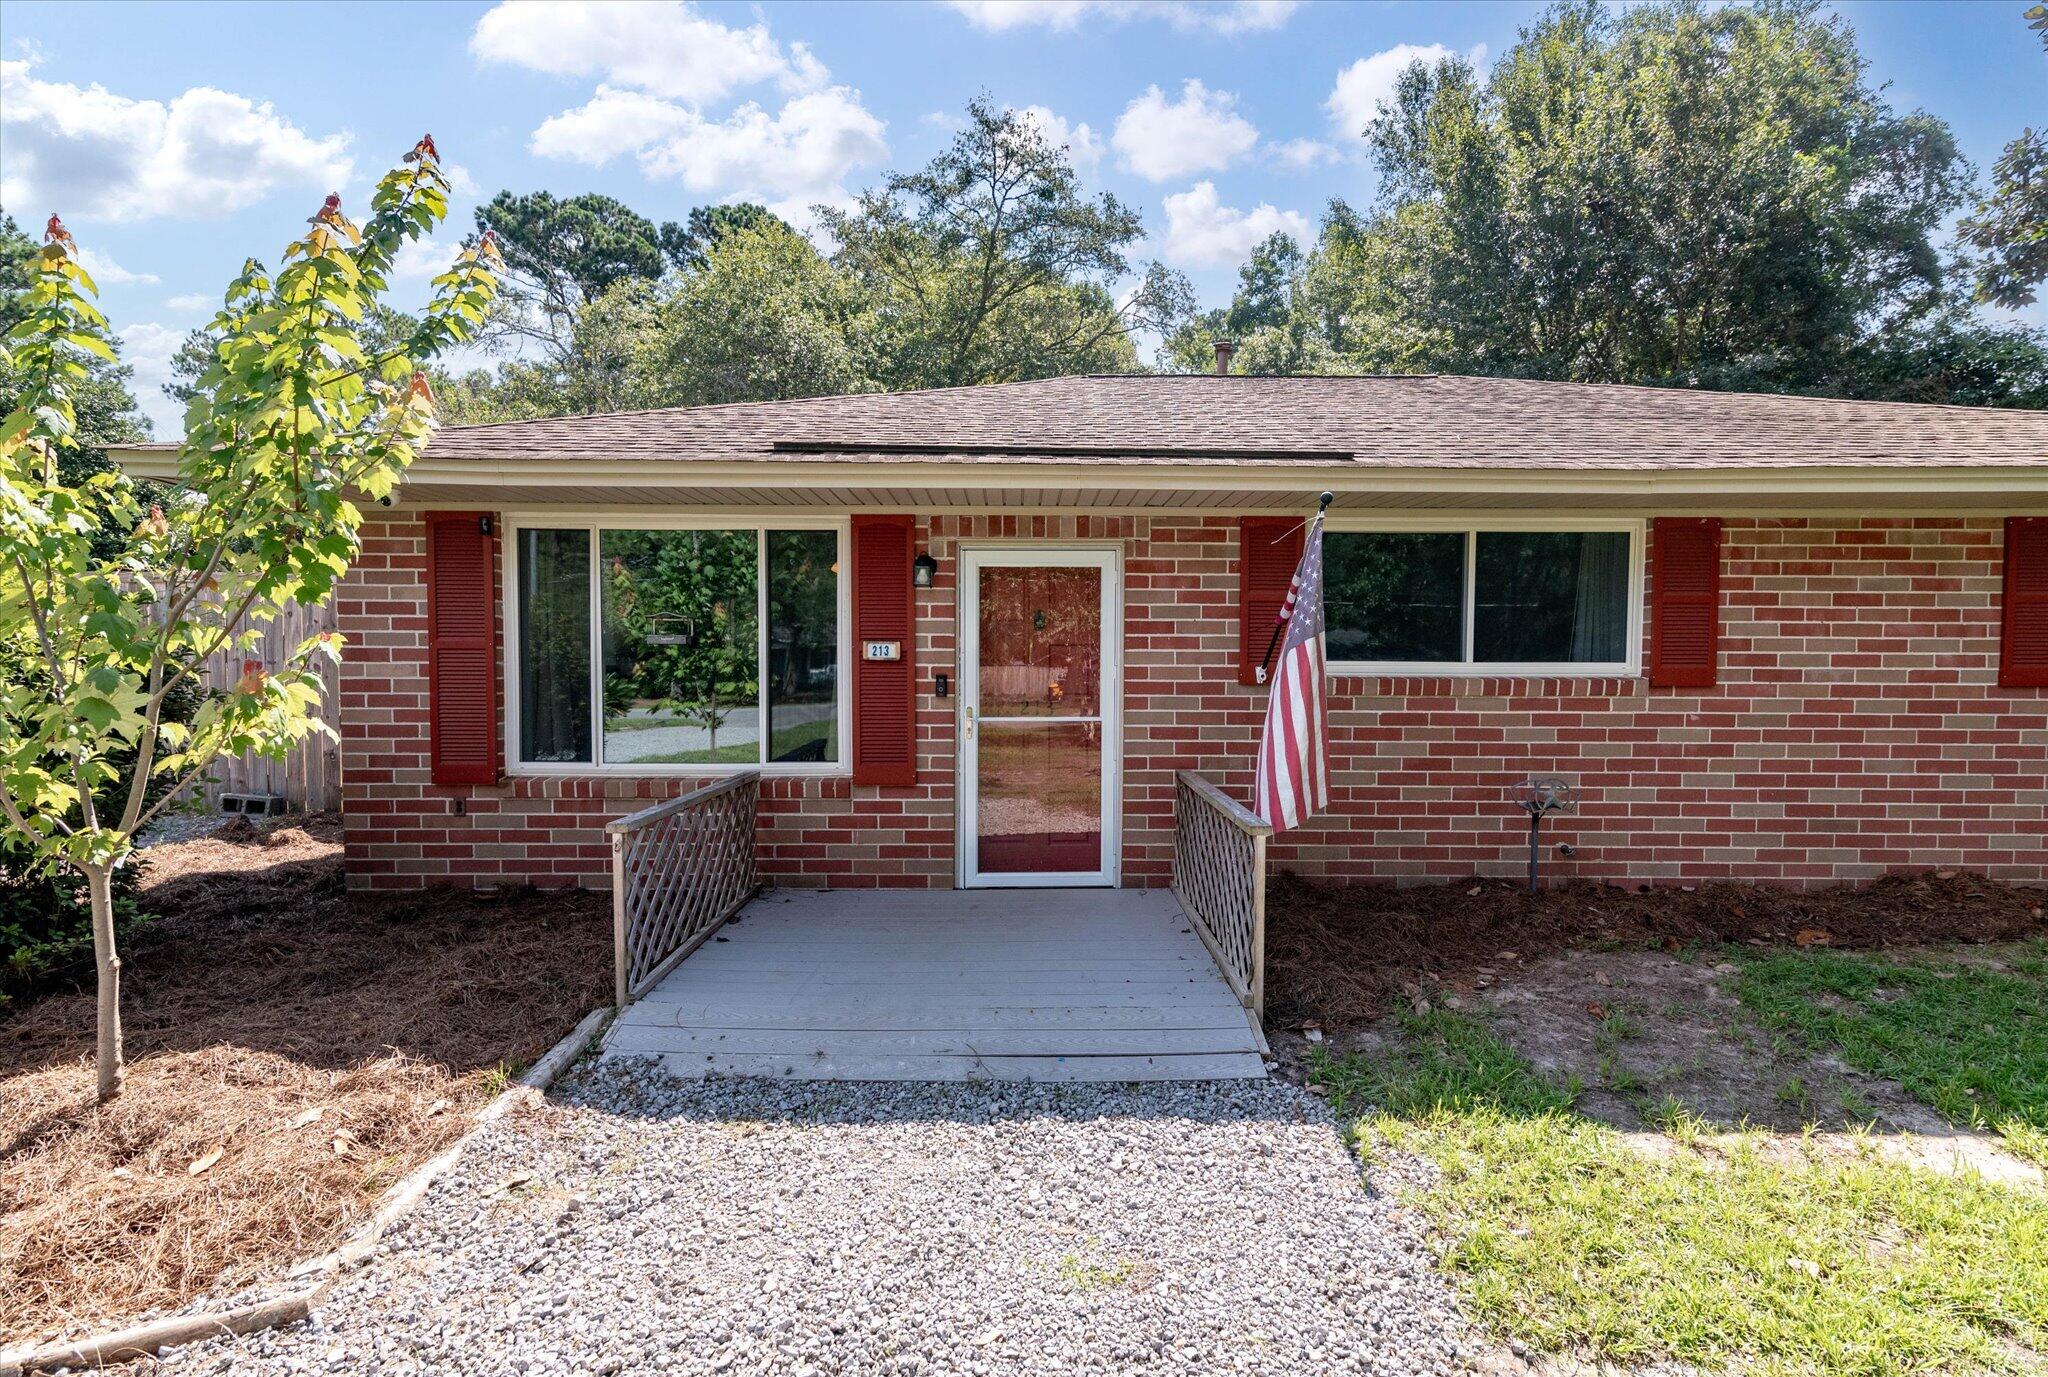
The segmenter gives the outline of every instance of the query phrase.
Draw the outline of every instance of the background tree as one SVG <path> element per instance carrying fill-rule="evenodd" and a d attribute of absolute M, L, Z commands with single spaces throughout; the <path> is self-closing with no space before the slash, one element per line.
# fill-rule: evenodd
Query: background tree
<path fill-rule="evenodd" d="M 389 494 L 431 426 L 432 396 L 417 364 L 476 332 L 495 294 L 495 241 L 488 237 L 435 280 L 435 296 L 404 348 L 380 357 L 364 350 L 358 320 L 382 291 L 397 249 L 445 219 L 447 185 L 429 138 L 376 187 L 370 219 L 359 230 L 331 195 L 273 273 L 251 259 L 229 289 L 210 330 L 218 344 L 187 413 L 177 497 L 146 507 L 118 471 L 69 482 L 59 457 L 78 443 L 76 394 L 92 375 L 87 359 L 117 360 L 71 237 L 53 215 L 5 365 L 21 400 L 0 424 L 0 634 L 28 636 L 35 653 L 28 682 L 0 687 L 0 833 L 50 866 L 81 874 L 90 894 L 99 996 L 98 1089 L 103 1100 L 121 1089 L 120 978 L 111 877 L 164 799 L 223 754 L 253 752 L 277 757 L 323 724 L 312 656 L 339 654 L 337 635 L 314 636 L 278 666 L 248 659 L 237 683 L 203 703 L 188 725 L 166 719 L 165 705 L 215 653 L 251 650 L 281 601 L 322 602 L 356 553 L 360 515 L 352 498 Z M 111 557 L 96 546 L 105 531 L 124 533 Z"/>
<path fill-rule="evenodd" d="M 2028 127 L 2006 147 L 1995 167 L 1992 193 L 1958 228 L 1963 240 L 1985 254 L 1978 285 L 1980 300 L 2015 309 L 2034 303 L 2036 286 L 2048 278 L 2048 137 Z M 2048 5 L 2036 4 L 2024 12 L 2029 27 L 2037 34 L 2044 51 L 2048 51 Z"/>
<path fill-rule="evenodd" d="M 1239 273 L 1239 284 L 1228 306 L 1207 311 L 1184 322 L 1162 343 L 1162 360 L 1171 371 L 1200 372 L 1213 370 L 1216 340 L 1227 339 L 1251 346 L 1233 362 L 1235 371 L 1246 373 L 1314 373 L 1327 351 L 1320 348 L 1320 339 L 1310 328 L 1303 297 L 1309 262 L 1294 237 L 1278 230 L 1254 248 Z"/>
<path fill-rule="evenodd" d="M 1677 2 L 1616 11 L 1575 0 L 1544 13 L 1484 79 L 1463 59 L 1411 66 L 1365 134 L 1382 177 L 1379 202 L 1363 212 L 1334 201 L 1315 246 L 1277 294 L 1273 260 L 1248 262 L 1232 311 L 1262 322 L 1240 336 L 1240 364 L 1248 371 L 1323 372 L 1436 371 L 2008 405 L 2039 405 L 2048 352 L 2041 332 L 1975 320 L 1969 263 L 1944 261 L 1938 243 L 1944 219 L 1965 200 L 1969 172 L 1945 124 L 1923 113 L 1896 114 L 1871 85 L 1847 23 L 1804 0 L 1716 8 Z M 1160 361 L 1173 368 L 1209 366 L 1199 338 L 1172 338 Z M 1269 323 L 1284 294 L 1285 322 Z"/>
<path fill-rule="evenodd" d="M 873 390 L 875 324 L 857 283 L 818 253 L 808 240 L 771 215 L 746 227 L 729 223 L 710 239 L 699 267 L 655 281 L 620 280 L 577 314 L 572 334 L 573 346 L 564 360 L 509 361 L 494 375 L 476 372 L 452 380 L 442 393 L 445 418 L 458 423 L 519 419 L 540 415 L 804 397 Z"/>
<path fill-rule="evenodd" d="M 820 255 L 807 239 L 772 218 L 753 227 L 729 230 L 712 245 L 700 270 L 683 275 L 662 295 L 640 338 L 633 364 L 635 394 L 651 405 L 692 405 L 841 394 L 874 389 L 875 316 L 864 301 L 858 284 Z"/>
<path fill-rule="evenodd" d="M 1958 229 L 1964 240 L 1985 254 L 1978 287 L 1980 298 L 1990 303 L 2014 309 L 2034 304 L 2037 287 L 2048 278 L 2048 137 L 2028 127 L 2007 146 L 1994 168 L 1993 192 Z"/>
<path fill-rule="evenodd" d="M 892 389 L 1009 381 L 1087 371 L 1132 371 L 1137 363 L 1129 338 L 1134 331 L 1169 327 L 1193 306 L 1187 279 L 1152 263 L 1120 298 L 1117 289 L 1132 270 L 1126 253 L 1143 235 L 1139 214 L 1109 194 L 1089 199 L 1081 190 L 1067 149 L 1050 144 L 1032 121 L 995 108 L 985 96 L 969 103 L 967 124 L 949 148 L 917 172 L 893 174 L 848 212 L 819 207 L 821 217 L 840 245 L 835 262 L 861 285 L 878 320 L 878 380 Z"/>
<path fill-rule="evenodd" d="M 1968 172 L 1945 125 L 1923 114 L 1894 115 L 1869 83 L 1847 24 L 1803 0 L 1746 7 L 1648 6 L 1618 14 L 1586 2 L 1558 6 L 1529 30 L 1483 83 L 1462 59 L 1410 70 L 1368 134 L 1389 212 L 1379 231 L 1411 242 L 1425 316 L 1445 333 L 1453 357 L 1542 376 L 1595 381 L 1682 379 L 1703 367 L 1794 385 L 1816 379 L 1869 321 L 1881 328 L 1923 312 L 1938 299 L 1943 273 L 1932 235 L 1962 199 Z"/>
<path fill-rule="evenodd" d="M 641 408 L 662 403 L 638 390 L 642 380 L 633 375 L 633 364 L 642 341 L 653 329 L 653 312 L 658 299 L 654 283 L 643 279 L 625 278 L 568 318 L 560 350 L 506 361 L 494 372 L 477 368 L 457 377 L 433 374 L 442 421 L 463 424 Z"/>
<path fill-rule="evenodd" d="M 507 189 L 474 212 L 478 232 L 495 234 L 504 256 L 509 281 L 492 328 L 497 335 L 536 342 L 558 364 L 572 357 L 576 322 L 585 307 L 622 281 L 658 279 L 671 262 L 664 242 L 681 251 L 688 233 L 672 222 L 658 226 L 611 197 L 590 193 L 559 199 L 544 191 L 517 195 Z"/>
<path fill-rule="evenodd" d="M 653 221 L 606 197 L 500 194 L 478 212 L 478 223 L 502 234 L 512 278 L 488 335 L 508 359 L 435 381 L 446 420 L 475 423 L 633 407 L 758 400 L 1139 369 L 1133 334 L 1171 328 L 1193 309 L 1187 279 L 1151 264 L 1134 274 L 1127 252 L 1143 237 L 1139 215 L 1112 197 L 1084 194 L 1065 148 L 1050 145 L 1030 122 L 981 100 L 970 106 L 968 127 L 945 153 L 917 172 L 894 175 L 850 211 L 818 210 L 839 245 L 829 258 L 766 208 L 749 203 L 697 207 L 682 225 Z M 1298 246 L 1276 244 L 1272 278 L 1258 289 L 1275 300 L 1300 255 Z"/>
<path fill-rule="evenodd" d="M 790 226 L 763 206 L 746 202 L 695 207 L 689 213 L 686 224 L 678 233 L 672 224 L 662 230 L 664 251 L 673 265 L 686 272 L 703 271 L 713 249 L 728 236 L 737 232 L 773 227 L 794 233 Z"/>

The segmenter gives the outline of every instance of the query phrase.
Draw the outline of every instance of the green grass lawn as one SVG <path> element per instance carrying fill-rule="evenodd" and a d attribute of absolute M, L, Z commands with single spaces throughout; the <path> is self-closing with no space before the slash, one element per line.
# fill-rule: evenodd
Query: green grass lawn
<path fill-rule="evenodd" d="M 1797 1138 L 1772 1145 L 1762 1133 L 1700 1138 L 1677 1122 L 1666 1154 L 1643 1153 L 1616 1130 L 1571 1112 L 1576 1087 L 1547 1084 L 1477 1018 L 1443 1010 L 1402 1019 L 1396 1046 L 1383 1054 L 1322 1058 L 1317 1071 L 1340 1114 L 1355 1115 L 1355 1139 L 1365 1159 L 1394 1148 L 1433 1162 L 1441 1181 L 1414 1197 L 1444 1239 L 1444 1264 L 1480 1321 L 1548 1352 L 1594 1353 L 1620 1362 L 1666 1358 L 1763 1377 L 1883 1377 L 1901 1374 L 2038 1371 L 2048 1352 L 2048 1194 L 1859 1157 L 1832 1156 Z"/>
<path fill-rule="evenodd" d="M 2048 941 L 2038 940 L 2008 949 L 1976 953 L 1968 962 L 1923 955 L 1899 957 L 1812 949 L 1797 952 L 1739 953 L 1736 993 L 1766 1028 L 1867 1073 L 1892 1080 L 1959 1126 L 1999 1132 L 2012 1150 L 2048 1168 Z"/>

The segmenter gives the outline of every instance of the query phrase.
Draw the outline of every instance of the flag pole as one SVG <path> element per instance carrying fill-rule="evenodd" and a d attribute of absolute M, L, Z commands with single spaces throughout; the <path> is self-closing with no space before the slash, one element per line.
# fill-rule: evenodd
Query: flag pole
<path fill-rule="evenodd" d="M 1276 619 L 1269 642 L 1256 673 L 1257 682 L 1262 684 L 1266 682 L 1270 665 L 1286 622 Z M 1325 491 L 1320 494 L 1316 521 L 1322 520 L 1325 512 L 1334 500 L 1334 492 Z"/>

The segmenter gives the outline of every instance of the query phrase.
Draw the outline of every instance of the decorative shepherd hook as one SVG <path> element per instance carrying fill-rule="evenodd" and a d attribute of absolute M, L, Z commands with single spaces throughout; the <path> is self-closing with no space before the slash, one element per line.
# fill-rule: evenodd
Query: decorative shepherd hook
<path fill-rule="evenodd" d="M 1539 891 L 1540 837 L 1542 819 L 1551 813 L 1574 813 L 1577 808 L 1572 785 L 1566 780 L 1550 777 L 1532 777 L 1509 787 L 1508 794 L 1510 802 L 1527 813 L 1530 819 L 1528 877 L 1528 891 L 1534 893 Z M 1572 854 L 1567 846 L 1564 854 Z"/>
<path fill-rule="evenodd" d="M 1292 612 L 1292 597 L 1285 599 L 1275 622 L 1268 644 L 1256 673 L 1257 682 L 1264 684 L 1267 680 L 1270 666 L 1284 628 Z M 1320 494 L 1316 520 L 1321 520 L 1334 499 L 1334 492 L 1325 491 Z"/>

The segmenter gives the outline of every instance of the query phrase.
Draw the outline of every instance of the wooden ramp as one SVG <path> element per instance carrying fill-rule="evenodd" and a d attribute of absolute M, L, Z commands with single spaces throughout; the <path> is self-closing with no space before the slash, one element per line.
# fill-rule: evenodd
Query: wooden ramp
<path fill-rule="evenodd" d="M 743 1075 L 878 1081 L 1152 1081 L 1263 1078 L 1262 1040 L 1170 892 L 1132 890 L 974 890 L 970 891 L 771 891 L 748 906 L 620 1017 L 605 1041 L 607 1056 L 655 1055 L 678 1076 Z"/>

